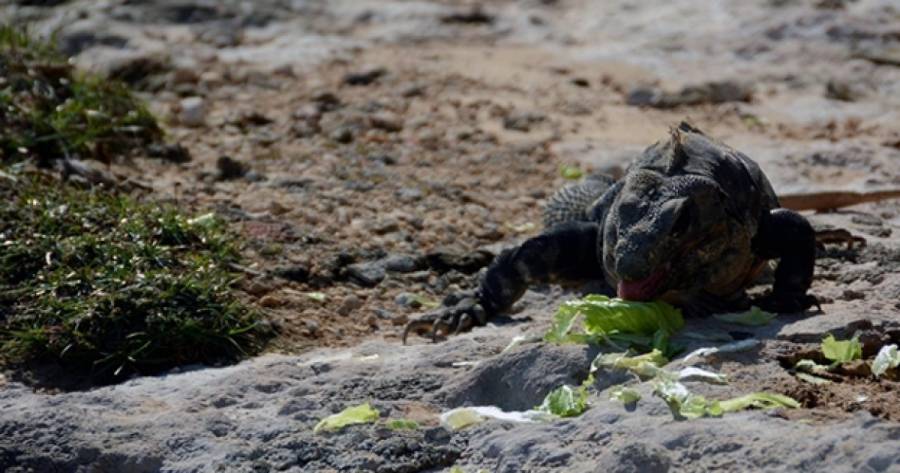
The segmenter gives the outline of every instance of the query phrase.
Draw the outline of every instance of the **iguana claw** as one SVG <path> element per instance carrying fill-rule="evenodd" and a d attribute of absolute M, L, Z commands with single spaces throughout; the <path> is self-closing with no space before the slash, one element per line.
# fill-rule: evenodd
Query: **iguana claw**
<path fill-rule="evenodd" d="M 445 306 L 409 322 L 404 329 L 401 341 L 405 344 L 410 333 L 424 334 L 434 342 L 448 335 L 453 335 L 467 331 L 477 325 L 484 325 L 487 319 L 486 312 L 474 297 L 467 295 L 451 306 Z"/>

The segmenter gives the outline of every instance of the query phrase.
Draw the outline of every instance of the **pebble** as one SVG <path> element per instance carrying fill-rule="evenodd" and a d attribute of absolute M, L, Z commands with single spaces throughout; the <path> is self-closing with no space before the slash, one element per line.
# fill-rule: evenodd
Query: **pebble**
<path fill-rule="evenodd" d="M 248 173 L 249 169 L 247 165 L 228 156 L 220 156 L 216 163 L 218 171 L 217 179 L 223 181 L 237 179 L 243 177 Z"/>
<path fill-rule="evenodd" d="M 352 294 L 343 299 L 341 304 L 337 310 L 338 314 L 344 316 L 348 316 L 354 311 L 358 309 L 363 306 L 363 301 L 357 296 Z"/>
<path fill-rule="evenodd" d="M 349 127 L 344 126 L 338 128 L 333 131 L 331 135 L 331 139 L 339 143 L 346 144 L 351 143 L 354 138 L 353 130 Z"/>
<path fill-rule="evenodd" d="M 280 297 L 276 295 L 270 294 L 265 296 L 264 296 L 259 300 L 259 304 L 263 307 L 270 308 L 278 307 L 284 305 L 284 300 Z"/>
<path fill-rule="evenodd" d="M 194 96 L 185 98 L 180 101 L 178 105 L 178 120 L 182 125 L 190 127 L 198 127 L 205 124 L 207 109 L 206 101 L 201 97 Z"/>
<path fill-rule="evenodd" d="M 351 280 L 365 287 L 373 287 L 379 284 L 385 278 L 386 274 L 385 270 L 380 261 L 372 261 L 368 262 L 352 264 L 347 266 L 347 270 Z"/>
<path fill-rule="evenodd" d="M 385 68 L 376 66 L 374 67 L 369 67 L 356 72 L 349 73 L 344 76 L 343 81 L 345 84 L 355 86 L 363 86 L 371 84 L 388 72 Z"/>
<path fill-rule="evenodd" d="M 424 268 L 424 261 L 420 258 L 411 255 L 399 254 L 394 254 L 379 260 L 385 269 L 388 271 L 403 273 L 411 273 Z"/>
<path fill-rule="evenodd" d="M 416 309 L 421 308 L 422 306 L 420 299 L 413 294 L 408 292 L 402 292 L 395 297 L 394 301 L 398 306 L 411 308 Z"/>
<path fill-rule="evenodd" d="M 372 127 L 389 132 L 400 132 L 403 128 L 403 123 L 400 117 L 394 113 L 386 112 L 380 112 L 370 116 L 369 120 Z"/>

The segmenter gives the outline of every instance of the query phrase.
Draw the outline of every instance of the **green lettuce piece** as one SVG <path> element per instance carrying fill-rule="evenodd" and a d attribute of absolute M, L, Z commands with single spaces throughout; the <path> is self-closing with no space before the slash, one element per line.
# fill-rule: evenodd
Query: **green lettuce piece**
<path fill-rule="evenodd" d="M 589 295 L 580 300 L 565 302 L 560 310 L 574 311 L 583 314 L 585 318 L 584 323 L 586 333 L 590 335 L 607 335 L 616 333 L 635 334 L 649 336 L 655 336 L 658 330 L 662 330 L 669 335 L 673 334 L 684 326 L 684 320 L 679 310 L 664 302 L 637 302 L 608 297 L 601 295 Z"/>
<path fill-rule="evenodd" d="M 831 381 L 827 379 L 814 375 L 804 372 L 798 372 L 794 374 L 797 378 L 805 382 L 816 385 L 822 385 L 831 383 Z"/>
<path fill-rule="evenodd" d="M 550 328 L 544 337 L 544 340 L 548 342 L 561 343 L 571 340 L 570 332 L 575 324 L 578 314 L 576 311 L 569 311 L 559 310 L 554 317 Z"/>
<path fill-rule="evenodd" d="M 465 408 L 457 409 L 446 415 L 442 420 L 451 430 L 456 431 L 485 421 L 485 418 L 473 410 Z"/>
<path fill-rule="evenodd" d="M 792 408 L 799 408 L 800 404 L 791 397 L 775 393 L 765 392 L 758 392 L 719 402 L 721 409 L 725 412 L 733 412 L 746 409 L 751 407 L 765 409 L 769 409 L 781 407 Z"/>
<path fill-rule="evenodd" d="M 626 405 L 635 403 L 641 399 L 640 393 L 634 389 L 620 386 L 617 386 L 610 391 L 610 400 L 616 400 L 621 402 Z"/>
<path fill-rule="evenodd" d="M 321 420 L 314 428 L 314 434 L 323 431 L 335 431 L 349 425 L 365 423 L 371 423 L 377 421 L 379 417 L 379 412 L 370 406 L 368 402 L 364 404 L 347 408 L 339 413 L 329 416 Z"/>
<path fill-rule="evenodd" d="M 691 366 L 692 367 L 686 367 L 678 372 L 678 381 L 700 381 L 715 384 L 728 384 L 727 378 L 725 375 L 718 373 Z"/>
<path fill-rule="evenodd" d="M 795 365 L 795 370 L 811 374 L 818 374 L 827 373 L 830 368 L 829 366 L 821 365 L 812 360 L 808 359 L 800 359 Z"/>
<path fill-rule="evenodd" d="M 676 420 L 691 419 L 703 417 L 717 417 L 721 416 L 723 412 L 717 401 L 711 401 L 702 396 L 691 393 L 684 385 L 672 379 L 661 377 L 654 384 L 654 394 L 660 397 L 665 401 Z"/>
<path fill-rule="evenodd" d="M 553 323 L 543 339 L 549 342 L 603 342 L 621 350 L 631 347 L 649 350 L 655 347 L 669 356 L 681 349 L 669 344 L 669 337 L 684 326 L 684 322 L 681 312 L 665 302 L 635 302 L 599 295 L 588 295 L 581 299 L 569 301 L 562 304 L 554 318 Z M 583 317 L 583 332 L 573 333 L 578 317 Z"/>
<path fill-rule="evenodd" d="M 797 408 L 801 405 L 790 397 L 774 393 L 764 392 L 753 393 L 723 401 L 709 400 L 702 396 L 691 393 L 684 385 L 672 379 L 659 378 L 654 386 L 654 394 L 662 398 L 667 404 L 677 420 L 705 417 L 719 417 L 728 412 L 734 412 L 753 407 L 767 409 L 780 407 Z"/>
<path fill-rule="evenodd" d="M 777 315 L 761 310 L 759 307 L 753 306 L 750 310 L 738 313 L 732 313 L 714 314 L 715 318 L 724 322 L 742 325 L 753 326 L 760 326 L 768 324 Z"/>
<path fill-rule="evenodd" d="M 872 373 L 878 378 L 888 370 L 900 366 L 900 353 L 896 344 L 882 346 L 872 363 L 871 368 Z"/>
<path fill-rule="evenodd" d="M 844 363 L 862 358 L 862 347 L 856 335 L 852 339 L 840 341 L 835 339 L 833 335 L 830 335 L 823 340 L 821 346 L 822 352 L 825 357 L 830 360 L 837 363 Z"/>
<path fill-rule="evenodd" d="M 386 422 L 387 427 L 392 430 L 415 430 L 419 428 L 419 424 L 415 421 L 406 419 L 391 419 Z"/>
<path fill-rule="evenodd" d="M 622 353 L 602 353 L 595 358 L 591 364 L 591 373 L 601 368 L 622 369 L 630 371 L 636 374 L 643 379 L 649 379 L 659 375 L 664 371 L 660 368 L 670 361 L 664 356 L 660 350 L 655 349 L 648 353 L 640 355 L 635 355 L 630 351 Z"/>
<path fill-rule="evenodd" d="M 550 413 L 560 417 L 573 417 L 582 414 L 587 408 L 587 388 L 585 385 L 575 388 L 567 385 L 563 385 L 549 393 L 537 410 Z"/>
<path fill-rule="evenodd" d="M 573 166 L 565 165 L 560 165 L 559 170 L 560 176 L 565 179 L 572 180 L 577 180 L 583 178 L 583 171 L 577 167 Z"/>

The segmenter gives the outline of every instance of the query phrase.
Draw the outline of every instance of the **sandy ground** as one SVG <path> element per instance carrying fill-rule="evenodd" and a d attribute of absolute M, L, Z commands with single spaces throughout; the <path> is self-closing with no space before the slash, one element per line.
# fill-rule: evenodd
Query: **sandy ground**
<path fill-rule="evenodd" d="M 59 41 L 80 65 L 126 79 L 143 90 L 153 109 L 167 121 L 169 137 L 187 147 L 194 159 L 185 165 L 141 158 L 117 164 L 115 170 L 149 185 L 155 198 L 174 200 L 198 213 L 213 210 L 231 220 L 235 229 L 248 237 L 249 272 L 241 284 L 248 297 L 267 310 L 282 332 L 272 351 L 305 356 L 315 347 L 355 347 L 366 341 L 399 349 L 398 334 L 404 323 L 452 290 L 472 286 L 475 272 L 499 249 L 540 231 L 541 203 L 564 183 L 561 166 L 617 174 L 642 149 L 665 136 L 669 127 L 685 119 L 757 160 L 779 193 L 820 190 L 871 190 L 900 187 L 900 11 L 891 1 L 724 1 L 709 5 L 687 1 L 644 2 L 569 0 L 488 1 L 484 2 L 374 0 L 170 2 L 73 1 L 54 7 L 2 6 L 0 15 L 33 20 L 39 32 L 60 28 Z M 735 377 L 734 391 L 767 388 L 798 396 L 804 404 L 803 422 L 845 421 L 857 411 L 897 421 L 897 383 L 845 374 L 829 387 L 809 388 L 787 374 L 781 365 L 829 331 L 849 335 L 861 328 L 874 340 L 897 342 L 900 283 L 899 203 L 895 200 L 811 216 L 814 223 L 844 227 L 869 241 L 865 250 L 830 248 L 821 254 L 812 291 L 823 300 L 824 315 L 792 319 L 763 334 L 769 341 L 751 358 L 717 366 Z M 576 293 L 540 286 L 525 299 L 510 323 L 478 330 L 465 340 L 504 339 L 545 328 L 558 302 Z M 665 108 L 635 104 L 640 95 L 672 95 L 687 87 L 722 81 L 738 82 L 746 92 L 723 103 L 688 103 Z M 241 172 L 223 175 L 224 156 L 244 164 Z M 447 466 L 478 448 L 461 446 L 453 459 L 427 465 Z M 591 457 L 574 450 L 569 466 Z M 317 467 L 354 471 L 323 460 Z M 442 399 L 431 406 L 455 407 L 456 401 Z M 672 466 L 689 470 L 683 458 Z"/>

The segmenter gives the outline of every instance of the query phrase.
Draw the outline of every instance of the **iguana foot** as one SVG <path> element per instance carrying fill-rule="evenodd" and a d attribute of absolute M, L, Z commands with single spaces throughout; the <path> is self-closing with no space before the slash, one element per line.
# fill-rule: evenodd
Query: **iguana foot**
<path fill-rule="evenodd" d="M 753 304 L 764 310 L 773 313 L 796 313 L 803 312 L 814 306 L 822 313 L 822 309 L 818 300 L 815 296 L 809 294 L 781 293 L 771 293 L 755 300 Z"/>
<path fill-rule="evenodd" d="M 429 337 L 435 342 L 447 335 L 454 335 L 468 330 L 477 325 L 484 325 L 487 321 L 487 313 L 478 301 L 475 295 L 468 293 L 450 296 L 444 301 L 444 306 L 432 312 L 424 314 L 418 318 L 407 323 L 402 336 L 402 341 L 405 345 L 410 332 Z"/>

